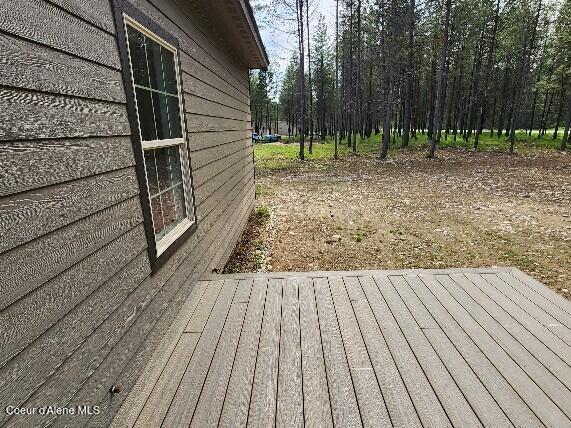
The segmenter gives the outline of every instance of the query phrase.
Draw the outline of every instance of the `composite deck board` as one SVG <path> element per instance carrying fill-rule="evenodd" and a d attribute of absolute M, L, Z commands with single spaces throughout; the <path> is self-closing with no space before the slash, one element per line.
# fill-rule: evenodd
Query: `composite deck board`
<path fill-rule="evenodd" d="M 535 382 L 545 393 L 567 416 L 571 418 L 571 407 L 567 404 L 571 402 L 571 391 L 541 363 L 542 355 L 535 355 L 530 351 L 508 331 L 510 324 L 502 324 L 493 318 L 491 314 L 474 299 L 468 292 L 471 283 L 462 275 L 444 277 L 442 282 L 449 292 L 462 301 L 463 305 L 473 317 L 511 357 Z M 532 342 L 528 337 L 525 343 L 531 349 Z"/>
<path fill-rule="evenodd" d="M 441 303 L 430 290 L 424 282 L 431 283 L 425 277 L 423 281 L 417 276 L 407 276 L 406 281 L 415 294 L 454 345 L 458 351 L 513 424 L 517 426 L 539 426 L 540 422 L 535 415 L 503 376 L 464 330 L 461 325 Z"/>
<path fill-rule="evenodd" d="M 382 392 L 387 409 L 389 413 L 392 425 L 396 427 L 422 427 L 421 423 L 409 394 L 394 360 L 361 287 L 357 277 L 345 277 L 344 281 L 352 305 L 366 346 Z"/>
<path fill-rule="evenodd" d="M 405 277 L 392 277 L 391 280 L 396 290 L 416 322 L 455 381 L 483 425 L 513 426 L 504 412 L 466 361 L 450 339 L 440 327 L 431 314 L 410 287 Z"/>
<path fill-rule="evenodd" d="M 567 362 L 556 354 L 541 341 L 542 334 L 535 335 L 498 305 L 496 301 L 486 295 L 479 287 L 485 287 L 490 284 L 478 275 L 467 275 L 468 280 L 473 284 L 466 285 L 466 289 L 498 323 L 502 325 L 507 331 L 533 355 L 554 375 L 565 385 L 571 385 L 571 368 Z M 569 354 L 568 349 L 565 353 Z"/>
<path fill-rule="evenodd" d="M 136 421 L 149 399 L 149 397 L 163 373 L 167 374 L 171 371 L 165 367 L 171 362 L 176 363 L 184 362 L 186 358 L 190 359 L 192 352 L 185 351 L 183 355 L 178 358 L 174 358 L 173 354 L 174 350 L 178 348 L 185 328 L 188 321 L 198 306 L 205 291 L 210 283 L 207 281 L 199 281 L 193 288 L 186 301 L 165 335 L 165 340 L 160 345 L 138 380 L 131 390 L 136 392 L 129 395 L 129 399 L 117 414 L 115 419 L 118 425 L 133 425 Z M 199 334 L 189 334 L 186 340 L 193 336 L 198 343 Z M 171 381 L 169 376 L 163 376 L 161 379 Z"/>
<path fill-rule="evenodd" d="M 229 381 L 219 423 L 221 427 L 245 426 L 247 421 L 257 355 L 268 282 L 267 278 L 253 281 L 252 294 L 248 305 L 242 333 L 235 356 L 235 361 Z"/>
<path fill-rule="evenodd" d="M 234 361 L 234 358 L 241 333 L 247 306 L 247 302 L 243 302 L 243 294 L 251 292 L 251 283 L 247 282 L 240 282 L 231 308 L 202 390 L 192 419 L 191 426 L 200 427 L 217 425 L 219 419 L 228 382 Z"/>
<path fill-rule="evenodd" d="M 571 331 L 569 324 L 571 317 L 563 309 L 541 296 L 538 296 L 534 290 L 528 288 L 524 285 L 516 278 L 509 276 L 500 278 L 508 285 L 507 289 L 511 288 L 516 292 L 510 291 L 510 296 L 512 300 L 517 302 L 528 311 L 531 315 L 562 340 L 569 346 L 571 346 Z"/>
<path fill-rule="evenodd" d="M 480 422 L 459 388 L 425 335 L 394 288 L 402 285 L 403 277 L 397 277 L 391 280 L 388 276 L 376 276 L 374 278 L 393 316 L 397 322 L 410 347 L 432 386 L 453 425 L 467 427 L 481 426 Z M 434 326 L 434 330 L 438 331 L 440 329 Z"/>
<path fill-rule="evenodd" d="M 294 278 L 287 281 L 283 286 L 280 343 L 277 398 L 276 415 L 276 426 L 281 427 L 303 427 L 304 423 L 301 357 L 299 307 L 299 282 Z"/>
<path fill-rule="evenodd" d="M 234 294 L 236 290 L 237 281 L 224 281 L 222 289 L 209 317 L 202 335 L 185 372 L 163 422 L 163 426 L 181 426 L 190 424 L 197 403 L 225 323 L 229 313 Z"/>
<path fill-rule="evenodd" d="M 377 322 L 389 347 L 413 401 L 417 413 L 424 426 L 451 426 L 451 422 L 445 412 L 422 368 L 406 340 L 396 320 L 391 313 L 377 285 L 372 277 L 359 278 L 364 292 L 370 304 Z"/>
<path fill-rule="evenodd" d="M 571 427 L 569 369 L 571 354 L 565 344 L 522 305 L 524 296 L 506 282 L 505 274 L 519 281 L 518 271 L 482 269 L 478 270 L 333 272 L 247 275 L 203 275 L 198 287 L 166 334 L 151 363 L 127 399 L 114 422 L 114 426 L 198 426 L 202 427 L 283 426 L 380 426 L 410 427 L 431 426 L 546 426 Z M 546 312 L 547 302 L 562 311 L 566 304 L 557 296 L 546 294 L 529 287 L 530 293 L 524 297 L 534 304 L 540 298 Z"/>
<path fill-rule="evenodd" d="M 353 427 L 362 426 L 362 421 L 358 406 L 355 392 L 339 327 L 332 297 L 330 292 L 327 278 L 318 278 L 313 281 L 320 325 L 324 356 L 328 380 L 328 387 L 333 418 L 335 426 Z"/>
<path fill-rule="evenodd" d="M 564 361 L 571 352 L 571 346 L 568 345 L 550 330 L 536 320 L 529 312 L 525 310 L 526 301 L 520 303 L 517 297 L 513 298 L 510 293 L 506 293 L 505 283 L 499 278 L 493 275 L 481 275 L 487 281 L 472 281 L 478 286 L 495 302 L 499 305 L 531 333 L 540 341 Z M 567 366 L 571 363 L 567 361 Z M 468 276 L 469 280 L 473 277 Z"/>
<path fill-rule="evenodd" d="M 352 307 L 342 278 L 332 278 L 329 282 L 331 292 L 343 341 L 361 415 L 364 426 L 390 426 L 390 419 L 381 390 L 374 371 Z"/>
<path fill-rule="evenodd" d="M 283 279 L 271 279 L 269 280 L 261 332 L 249 408 L 248 421 L 248 426 L 270 426 L 275 424 L 276 414 L 277 394 L 281 325 L 281 311 Z"/>
<path fill-rule="evenodd" d="M 538 379 L 532 379 L 514 360 L 508 350 L 501 347 L 489 332 L 480 325 L 463 306 L 463 300 L 457 301 L 441 282 L 445 282 L 444 278 L 435 279 L 435 277 L 422 278 L 429 288 L 468 334 L 477 345 L 495 365 L 500 373 L 507 378 L 508 382 L 513 386 L 516 391 L 533 410 L 540 420 L 547 425 L 558 426 L 568 419 L 535 382 Z M 446 277 L 453 287 L 460 287 L 447 276 Z"/>
<path fill-rule="evenodd" d="M 333 427 L 333 425 L 325 367 L 317 309 L 313 287 L 313 283 L 311 279 L 305 277 L 300 279 L 299 288 L 300 322 L 300 332 L 302 364 L 304 411 L 304 418 L 306 426 L 314 426 Z"/>
<path fill-rule="evenodd" d="M 537 295 L 541 296 L 566 312 L 571 315 L 571 300 L 561 299 L 559 295 L 552 290 L 546 287 L 541 283 L 525 273 L 519 270 L 511 270 L 513 271 L 498 274 L 498 277 L 505 279 L 507 274 L 518 279 L 521 283 L 535 291 Z"/>

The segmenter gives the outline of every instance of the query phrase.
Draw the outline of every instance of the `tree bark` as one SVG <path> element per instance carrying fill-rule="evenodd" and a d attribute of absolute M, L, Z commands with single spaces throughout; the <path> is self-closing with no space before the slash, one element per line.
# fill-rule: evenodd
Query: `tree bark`
<path fill-rule="evenodd" d="M 308 81 L 309 103 L 309 123 L 310 137 L 309 146 L 309 154 L 313 154 L 313 130 L 314 126 L 313 121 L 313 90 L 312 85 L 311 62 L 310 37 L 309 14 L 309 5 L 307 5 L 306 10 L 306 18 L 307 40 L 307 45 L 308 67 Z"/>
<path fill-rule="evenodd" d="M 448 47 L 448 37 L 451 9 L 451 0 L 446 0 L 446 7 L 444 29 L 443 40 L 440 53 L 439 76 L 437 90 L 434 123 L 433 129 L 435 133 L 431 139 L 427 156 L 430 158 L 434 158 L 436 147 L 440 140 L 440 133 L 442 122 L 442 107 L 444 100 L 444 90 L 446 83 L 446 63 Z"/>
<path fill-rule="evenodd" d="M 477 119 L 476 123 L 477 127 L 474 140 L 474 149 L 477 149 L 479 144 L 479 138 L 482 131 L 485 118 L 485 111 L 487 102 L 488 94 L 489 77 L 493 62 L 493 55 L 496 43 L 496 39 L 499 16 L 500 0 L 497 0 L 494 15 L 494 22 L 491 37 L 490 45 L 486 62 L 486 69 L 482 86 L 482 90 L 478 102 Z"/>
<path fill-rule="evenodd" d="M 515 144 L 515 134 L 520 107 L 522 93 L 523 91 L 523 83 L 525 80 L 529 57 L 535 43 L 536 32 L 542 6 L 542 2 L 540 0 L 534 22 L 531 37 L 528 44 L 527 36 L 524 45 L 520 69 L 516 81 L 513 107 L 511 117 L 511 124 L 509 138 L 510 145 L 509 150 L 510 154 L 514 152 Z"/>
<path fill-rule="evenodd" d="M 334 124 L 335 122 L 334 131 L 334 159 L 338 159 L 338 85 L 339 63 L 339 0 L 336 0 L 336 8 L 335 41 L 335 82 L 334 105 Z"/>
<path fill-rule="evenodd" d="M 403 133 L 402 138 L 402 147 L 407 147 L 409 143 L 410 127 L 411 125 L 413 88 L 414 70 L 414 39 L 415 17 L 415 0 L 410 0 L 408 14 L 408 69 L 406 73 L 406 89 L 404 103 Z"/>
<path fill-rule="evenodd" d="M 561 145 L 561 150 L 564 151 L 566 150 L 570 137 L 571 115 L 571 90 L 570 90 L 568 95 L 567 110 L 567 115 L 565 127 Z"/>
<path fill-rule="evenodd" d="M 298 8 L 298 28 L 299 50 L 299 78 L 300 100 L 300 124 L 301 131 L 299 147 L 299 158 L 303 161 L 305 156 L 304 149 L 305 127 L 305 84 L 304 61 L 305 57 L 304 48 L 304 17 L 303 10 L 304 0 L 297 0 Z"/>
<path fill-rule="evenodd" d="M 557 139 L 558 135 L 558 131 L 560 123 L 563 107 L 565 98 L 566 86 L 565 88 L 565 83 L 564 81 L 561 88 L 561 92 L 559 98 L 559 106 L 555 124 L 555 127 L 552 139 Z"/>

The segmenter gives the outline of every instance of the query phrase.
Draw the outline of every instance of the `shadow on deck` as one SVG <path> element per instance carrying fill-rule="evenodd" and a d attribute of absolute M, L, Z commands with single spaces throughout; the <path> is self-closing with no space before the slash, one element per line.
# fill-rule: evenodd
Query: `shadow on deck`
<path fill-rule="evenodd" d="M 283 273 L 206 276 L 196 284 L 184 306 L 114 420 L 115 426 L 226 426 L 230 427 L 251 426 L 398 426 L 571 426 L 571 304 L 516 268 L 476 269 Z"/>

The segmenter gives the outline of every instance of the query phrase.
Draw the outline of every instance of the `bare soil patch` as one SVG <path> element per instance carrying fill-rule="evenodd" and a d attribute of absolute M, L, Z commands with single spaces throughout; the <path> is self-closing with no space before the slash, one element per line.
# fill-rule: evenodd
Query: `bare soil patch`
<path fill-rule="evenodd" d="M 266 271 L 283 271 L 516 266 L 570 299 L 571 266 L 571 154 L 552 151 L 523 156 L 450 149 L 440 151 L 434 160 L 425 159 L 423 151 L 399 151 L 391 161 L 383 163 L 372 157 L 353 156 L 339 161 L 316 160 L 285 170 L 257 170 L 257 206 L 269 207 L 272 214 L 271 227 L 265 226 L 255 232 L 258 249 L 263 246 Z M 227 267 L 228 272 L 260 270 L 250 262 L 252 249 L 247 231 Z"/>

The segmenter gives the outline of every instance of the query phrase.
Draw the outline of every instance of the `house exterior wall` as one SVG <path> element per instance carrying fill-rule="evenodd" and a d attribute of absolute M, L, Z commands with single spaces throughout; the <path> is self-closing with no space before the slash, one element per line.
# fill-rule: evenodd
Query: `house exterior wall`
<path fill-rule="evenodd" d="M 41 423 L 105 426 L 109 423 L 200 274 L 225 264 L 254 203 L 254 179 L 249 104 L 248 70 L 214 40 L 206 24 L 180 0 L 131 0 L 134 6 L 179 40 L 198 229 L 157 272 L 151 275 L 128 118 L 111 0 L 13 0 L 0 2 L 0 182 L 0 425 L 36 426 Z M 71 407 L 79 405 L 99 406 L 98 415 L 46 415 L 8 416 L 6 406 L 35 407 L 48 405 Z M 123 392 L 113 395 L 108 392 L 111 384 L 122 384 Z"/>

